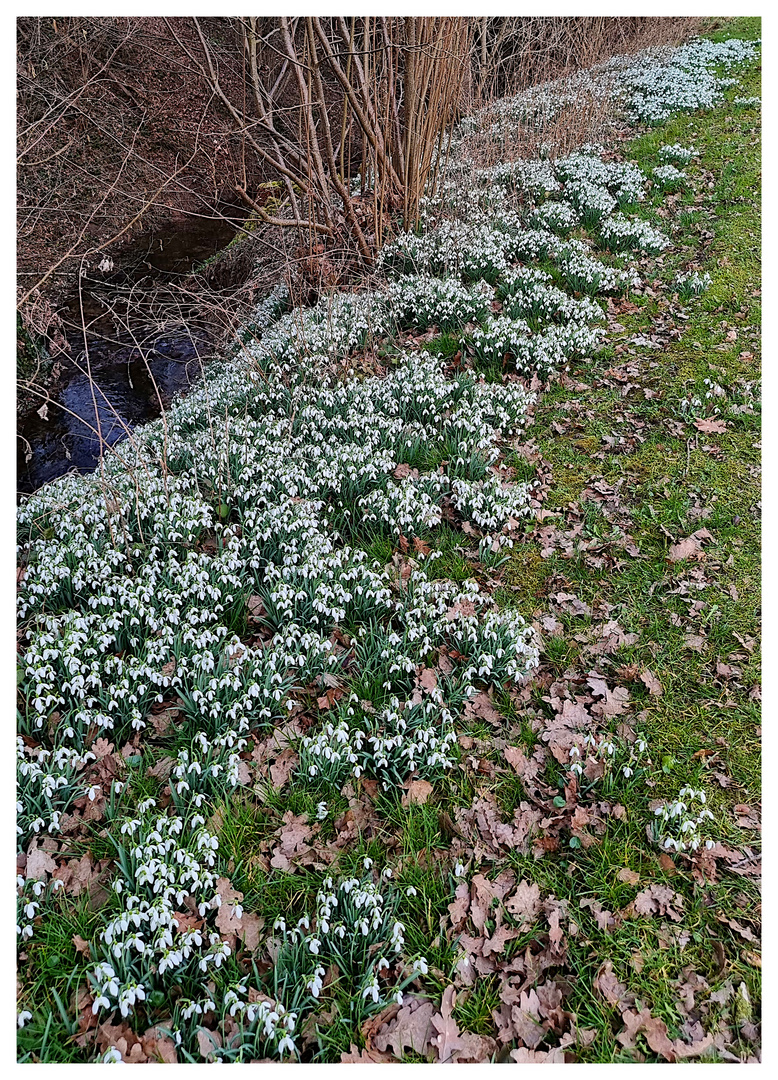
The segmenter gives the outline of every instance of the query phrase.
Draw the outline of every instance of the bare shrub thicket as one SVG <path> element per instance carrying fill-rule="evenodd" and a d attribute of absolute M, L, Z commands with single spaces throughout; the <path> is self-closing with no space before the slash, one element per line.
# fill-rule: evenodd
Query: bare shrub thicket
<path fill-rule="evenodd" d="M 619 53 L 629 53 L 656 45 L 677 44 L 699 31 L 702 19 L 693 17 L 524 16 L 520 17 L 484 17 L 474 20 L 472 62 L 472 104 L 483 105 L 494 99 L 593 65 Z"/>
<path fill-rule="evenodd" d="M 222 307 L 236 284 L 248 282 L 242 298 L 249 300 L 279 266 L 296 264 L 313 291 L 341 280 L 352 264 L 365 268 L 393 228 L 414 226 L 422 192 L 434 183 L 446 149 L 445 132 L 457 115 L 504 94 L 624 51 L 687 37 L 698 25 L 694 19 L 623 18 L 285 17 L 206 18 L 117 17 L 23 18 L 17 22 L 18 234 L 20 324 L 32 336 L 52 336 L 57 327 L 57 300 L 74 289 L 80 269 L 94 270 L 108 253 L 115 255 L 132 236 L 174 219 L 248 216 L 244 234 L 252 239 L 211 276 Z M 582 100 L 576 118 L 569 110 L 556 120 L 573 136 L 596 127 L 605 102 Z M 504 149 L 507 157 L 531 151 L 529 132 Z"/>
<path fill-rule="evenodd" d="M 240 99 L 224 90 L 206 30 L 194 19 L 200 50 L 187 50 L 171 20 L 171 34 L 230 117 L 242 147 L 255 154 L 283 186 L 290 213 L 284 217 L 273 215 L 241 186 L 237 191 L 261 221 L 335 239 L 348 234 L 364 260 L 370 262 L 386 231 L 386 211 L 400 210 L 405 228 L 417 222 L 419 204 L 444 135 L 459 106 L 469 59 L 469 20 L 461 18 L 311 17 L 293 19 L 284 16 L 236 20 L 243 42 L 249 90 Z"/>

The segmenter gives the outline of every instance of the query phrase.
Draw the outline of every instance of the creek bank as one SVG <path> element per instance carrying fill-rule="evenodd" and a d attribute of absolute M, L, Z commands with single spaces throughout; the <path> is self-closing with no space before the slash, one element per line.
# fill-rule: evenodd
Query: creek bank
<path fill-rule="evenodd" d="M 72 470 L 82 473 L 94 470 L 99 460 L 101 440 L 110 447 L 128 436 L 134 428 L 155 418 L 179 393 L 190 388 L 216 344 L 208 328 L 198 324 L 193 305 L 165 309 L 164 294 L 230 245 L 239 222 L 232 207 L 228 216 L 169 223 L 164 228 L 142 235 L 125 246 L 113 259 L 107 259 L 84 278 L 81 292 L 66 297 L 60 308 L 66 349 L 43 349 L 41 371 L 43 386 L 35 393 L 21 384 L 18 406 L 17 491 L 27 493 Z M 86 326 L 86 348 L 81 314 Z"/>

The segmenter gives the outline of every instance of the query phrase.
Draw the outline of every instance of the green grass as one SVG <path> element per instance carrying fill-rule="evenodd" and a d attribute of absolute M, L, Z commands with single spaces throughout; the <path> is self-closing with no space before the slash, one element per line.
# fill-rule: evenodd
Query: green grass
<path fill-rule="evenodd" d="M 518 550 L 505 574 L 504 594 L 515 593 L 518 606 L 528 614 L 543 607 L 537 592 L 562 588 L 589 604 L 606 602 L 625 631 L 639 634 L 638 643 L 618 651 L 611 666 L 632 663 L 652 669 L 664 687 L 660 698 L 652 698 L 639 684 L 630 686 L 654 760 L 663 764 L 649 793 L 636 788 L 622 796 L 628 814 L 593 847 L 568 854 L 561 877 L 550 858 L 522 867 L 527 878 L 551 875 L 547 886 L 573 902 L 590 895 L 613 911 L 635 894 L 614 880 L 616 868 L 627 866 L 659 882 L 663 874 L 642 833 L 648 799 L 674 795 L 684 783 L 704 783 L 717 819 L 717 833 L 727 844 L 743 844 L 744 834 L 732 823 L 734 803 L 758 804 L 760 772 L 759 706 L 749 699 L 749 689 L 759 681 L 759 651 L 747 656 L 737 638 L 757 636 L 760 598 L 759 503 L 760 425 L 756 387 L 753 411 L 731 416 L 726 434 L 699 433 L 679 409 L 681 398 L 705 395 L 705 378 L 720 385 L 731 402 L 745 401 L 744 384 L 758 382 L 760 308 L 760 143 L 758 114 L 752 109 L 733 111 L 724 106 L 706 115 L 682 115 L 620 149 L 648 172 L 662 143 L 694 144 L 701 156 L 686 169 L 695 183 L 679 200 L 688 206 L 673 219 L 673 251 L 656 261 L 655 296 L 633 296 L 639 311 L 616 316 L 625 329 L 599 358 L 575 367 L 573 376 L 590 388 L 576 396 L 577 409 L 563 409 L 573 395 L 568 387 L 557 385 L 542 397 L 531 433 L 553 478 L 546 506 L 563 510 L 573 501 L 583 537 L 601 539 L 607 562 L 598 570 L 581 554 L 568 559 L 555 554 L 539 565 L 526 547 Z M 759 893 L 747 880 L 723 877 L 704 892 L 683 873 L 669 882 L 684 896 L 691 942 L 682 952 L 659 948 L 648 927 L 628 923 L 607 937 L 582 916 L 587 946 L 571 964 L 578 976 L 569 1007 L 581 1015 L 591 1014 L 590 978 L 606 955 L 628 983 L 672 1029 L 679 1021 L 670 984 L 684 964 L 691 964 L 714 985 L 721 983 L 711 942 L 721 940 L 726 952 L 729 978 L 744 981 L 753 1002 L 759 997 L 759 970 L 742 959 L 742 943 L 714 919 L 737 895 L 741 911 L 756 917 Z M 580 501 L 582 492 L 596 477 L 621 485 L 622 510 L 642 557 L 630 558 L 609 544 L 610 525 L 599 510 Z M 669 546 L 704 526 L 714 535 L 704 562 L 704 587 L 687 599 L 676 591 L 695 563 L 668 563 Z M 544 660 L 558 676 L 580 664 L 573 636 L 588 620 L 561 613 L 564 636 L 547 639 Z M 674 274 L 691 258 L 714 279 L 710 290 L 679 313 L 672 298 Z M 669 314 L 682 333 L 655 352 L 631 346 L 617 354 L 612 346 L 646 331 Z M 628 1060 L 612 1037 L 607 1015 L 592 1017 L 599 1034 L 580 1060 Z M 735 686 L 717 678 L 715 665 L 739 651 L 742 674 Z M 755 64 L 728 97 L 760 95 L 760 69 Z M 607 370 L 632 363 L 629 395 Z M 666 198 L 659 194 L 640 211 L 668 229 L 668 219 L 654 216 Z M 690 650 L 683 639 L 691 631 L 707 636 L 701 653 Z M 639 980 L 629 966 L 634 949 L 640 949 L 644 964 Z M 716 768 L 732 781 L 726 790 L 710 778 Z M 703 520 L 688 516 L 696 503 L 710 512 Z M 623 439 L 619 452 L 608 452 L 605 438 Z M 716 754 L 716 765 L 706 769 L 700 756 Z M 574 419 L 562 436 L 551 426 Z M 756 21 L 750 21 L 743 36 L 757 36 Z M 690 620 L 689 604 L 701 601 L 701 610 Z M 710 234 L 701 250 L 700 231 Z"/>

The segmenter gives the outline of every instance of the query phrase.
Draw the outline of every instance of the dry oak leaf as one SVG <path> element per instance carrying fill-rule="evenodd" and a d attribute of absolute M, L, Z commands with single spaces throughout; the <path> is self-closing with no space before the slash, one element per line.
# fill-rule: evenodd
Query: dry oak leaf
<path fill-rule="evenodd" d="M 591 615 L 592 611 L 591 607 L 573 594 L 560 592 L 549 597 L 559 607 L 563 610 L 571 614 L 583 616 Z"/>
<path fill-rule="evenodd" d="M 612 912 L 603 908 L 601 903 L 595 898 L 582 898 L 578 904 L 581 909 L 590 908 L 597 924 L 598 928 L 607 933 L 611 933 L 616 927 L 616 920 Z"/>
<path fill-rule="evenodd" d="M 252 952 L 260 945 L 260 933 L 264 926 L 264 919 L 252 913 L 243 912 L 240 903 L 244 894 L 234 889 L 228 878 L 217 878 L 217 892 L 221 899 L 215 922 L 218 929 L 224 937 L 239 937 L 247 949 Z"/>
<path fill-rule="evenodd" d="M 628 704 L 630 699 L 629 691 L 624 687 L 616 686 L 612 691 L 606 687 L 605 694 L 605 700 L 592 705 L 591 710 L 594 715 L 610 718 L 620 715 Z"/>
<path fill-rule="evenodd" d="M 511 1011 L 512 1026 L 516 1037 L 521 1040 L 524 1046 L 534 1050 L 545 1037 L 547 1033 L 546 1027 L 537 1019 L 524 1010 L 514 1006 Z"/>
<path fill-rule="evenodd" d="M 279 844 L 275 849 L 271 861 L 271 866 L 283 870 L 289 870 L 293 867 L 291 861 L 295 856 L 306 853 L 308 842 L 313 835 L 314 829 L 307 823 L 307 815 L 294 815 L 291 811 L 287 811 L 283 818 L 284 824 L 278 832 Z"/>
<path fill-rule="evenodd" d="M 506 909 L 520 925 L 521 930 L 525 930 L 534 923 L 541 909 L 540 890 L 536 882 L 529 883 L 522 880 L 517 887 L 515 892 L 505 902 Z"/>
<path fill-rule="evenodd" d="M 297 765 L 299 760 L 298 756 L 291 747 L 286 747 L 281 753 L 274 763 L 271 764 L 269 769 L 271 781 L 274 788 L 281 789 L 285 784 Z"/>
<path fill-rule="evenodd" d="M 558 636 L 563 634 L 564 630 L 563 624 L 553 615 L 545 615 L 539 619 L 539 628 L 552 636 Z"/>
<path fill-rule="evenodd" d="M 608 960 L 600 969 L 592 984 L 594 989 L 608 1004 L 619 1007 L 621 1011 L 627 1006 L 633 1004 L 635 999 L 633 994 L 628 991 L 627 987 L 618 980 L 613 971 L 612 961 Z"/>
<path fill-rule="evenodd" d="M 262 598 L 258 595 L 251 595 L 248 600 L 247 605 L 250 617 L 255 620 L 260 620 L 266 614 Z"/>
<path fill-rule="evenodd" d="M 586 651 L 592 654 L 612 655 L 620 648 L 638 643 L 639 637 L 638 633 L 626 633 L 616 620 L 608 620 L 599 631 L 599 640 L 594 644 L 588 646 Z"/>
<path fill-rule="evenodd" d="M 164 1033 L 163 1029 L 159 1027 L 151 1027 L 145 1032 L 141 1041 L 143 1049 L 149 1060 L 172 1064 L 178 1063 L 176 1048 L 173 1039 Z"/>
<path fill-rule="evenodd" d="M 640 879 L 640 874 L 625 867 L 620 870 L 617 876 L 619 880 L 630 885 L 636 885 Z"/>
<path fill-rule="evenodd" d="M 373 1040 L 374 1036 L 382 1029 L 386 1027 L 397 1015 L 400 1009 L 399 1003 L 394 1002 L 387 1006 L 379 1013 L 364 1022 L 361 1029 L 361 1033 L 365 1042 L 366 1049 L 369 1051 L 374 1051 Z"/>
<path fill-rule="evenodd" d="M 469 618 L 475 615 L 475 606 L 472 601 L 462 600 L 456 603 L 446 611 L 446 617 L 448 621 L 453 621 L 459 617 Z"/>
<path fill-rule="evenodd" d="M 670 547 L 668 553 L 668 559 L 672 562 L 678 562 L 702 553 L 702 541 L 708 539 L 712 541 L 713 537 L 709 530 L 703 528 L 697 531 L 687 538 Z"/>
<path fill-rule="evenodd" d="M 744 804 L 738 804 L 733 808 L 737 823 L 740 828 L 758 830 L 762 827 L 757 811 Z"/>
<path fill-rule="evenodd" d="M 236 913 L 236 906 L 239 906 L 243 898 L 243 893 L 233 888 L 228 878 L 218 877 L 216 885 L 216 890 L 221 902 L 217 910 L 216 923 L 217 928 L 223 933 L 235 932 L 235 928 L 232 924 L 239 921 L 239 917 Z"/>
<path fill-rule="evenodd" d="M 173 724 L 176 718 L 181 712 L 179 708 L 172 707 L 150 715 L 151 722 L 157 735 L 164 735 Z"/>
<path fill-rule="evenodd" d="M 88 941 L 78 935 L 73 935 L 72 940 L 77 952 L 88 957 L 90 954 L 90 946 Z"/>
<path fill-rule="evenodd" d="M 549 1022 L 555 1031 L 560 1032 L 565 1027 L 568 1017 L 563 1008 L 563 991 L 556 982 L 547 979 L 545 983 L 536 987 L 536 991 L 539 1003 L 539 1010 L 542 1017 Z"/>
<path fill-rule="evenodd" d="M 725 433 L 727 429 L 728 425 L 726 421 L 719 419 L 711 419 L 699 418 L 694 420 L 694 426 L 700 431 L 706 433 Z"/>
<path fill-rule="evenodd" d="M 454 901 L 448 906 L 449 920 L 454 931 L 461 929 L 468 914 L 470 903 L 470 890 L 467 881 L 460 881 L 456 887 Z"/>
<path fill-rule="evenodd" d="M 73 860 L 67 865 L 63 864 L 53 877 L 63 879 L 65 891 L 71 895 L 77 896 L 84 891 L 88 894 L 88 908 L 94 912 L 104 905 L 109 895 L 105 882 L 111 871 L 110 864 L 106 870 L 105 864 L 94 864 L 91 853 L 87 852 L 78 860 Z"/>
<path fill-rule="evenodd" d="M 456 1000 L 456 994 L 454 986 L 450 985 L 443 991 L 440 1014 L 432 1015 L 431 1024 L 437 1034 L 432 1036 L 430 1041 L 437 1051 L 439 1062 L 444 1063 L 449 1062 L 456 1052 L 464 1048 L 464 1043 L 461 1038 L 458 1026 L 452 1015 L 453 1008 Z"/>
<path fill-rule="evenodd" d="M 521 1047 L 511 1051 L 510 1056 L 512 1060 L 519 1063 L 534 1064 L 565 1064 L 564 1052 L 559 1048 L 554 1048 L 548 1051 L 539 1051 Z"/>
<path fill-rule="evenodd" d="M 331 708 L 336 701 L 343 697 L 345 691 L 340 687 L 329 687 L 322 696 L 317 697 L 317 703 L 320 710 L 325 711 Z"/>
<path fill-rule="evenodd" d="M 454 1052 L 451 1061 L 458 1063 L 477 1063 L 490 1062 L 497 1050 L 497 1045 L 494 1039 L 487 1036 L 482 1036 L 467 1031 L 460 1033 L 460 1049 Z"/>
<path fill-rule="evenodd" d="M 676 1039 L 673 1043 L 673 1049 L 677 1059 L 685 1059 L 698 1056 L 710 1048 L 713 1044 L 714 1038 L 712 1034 L 706 1034 L 701 1038 L 691 1043 L 687 1043 L 680 1039 Z"/>
<path fill-rule="evenodd" d="M 495 930 L 491 937 L 485 940 L 482 949 L 482 954 L 485 958 L 491 955 L 501 955 L 504 951 L 507 943 L 519 936 L 519 931 L 510 928 L 506 926 L 499 926 Z"/>
<path fill-rule="evenodd" d="M 566 919 L 568 902 L 564 900 L 558 900 L 551 894 L 544 902 L 543 908 L 549 927 L 549 942 L 552 953 L 561 953 L 564 942 L 564 933 L 560 924 L 562 919 Z"/>
<path fill-rule="evenodd" d="M 651 696 L 661 696 L 663 689 L 662 684 L 653 672 L 649 669 L 645 669 L 640 674 L 640 679 L 647 688 Z"/>
<path fill-rule="evenodd" d="M 47 882 L 49 874 L 54 874 L 57 870 L 57 864 L 49 853 L 37 847 L 32 846 L 28 849 L 26 865 L 26 878 Z"/>
<path fill-rule="evenodd" d="M 423 668 L 417 680 L 418 684 L 424 689 L 430 692 L 434 691 L 437 686 L 437 676 L 435 670 L 431 668 Z"/>
<path fill-rule="evenodd" d="M 637 894 L 634 900 L 634 909 L 639 915 L 650 916 L 656 914 L 669 916 L 673 921 L 678 922 L 683 918 L 683 898 L 668 886 L 664 885 L 651 885 Z"/>
<path fill-rule="evenodd" d="M 485 922 L 494 899 L 502 900 L 515 883 L 515 875 L 509 870 L 501 873 L 495 881 L 491 881 L 481 874 L 477 874 L 473 877 L 471 887 L 471 916 L 473 923 L 479 932 L 483 931 Z"/>
<path fill-rule="evenodd" d="M 390 1054 L 384 1054 L 377 1051 L 378 1050 L 359 1049 L 352 1043 L 348 1053 L 343 1052 L 340 1059 L 341 1063 L 355 1063 L 362 1064 L 385 1063 L 392 1063 L 398 1061 Z"/>
<path fill-rule="evenodd" d="M 197 1036 L 198 1046 L 201 1056 L 207 1060 L 216 1060 L 213 1056 L 214 1050 L 222 1047 L 222 1038 L 218 1031 L 207 1029 L 203 1027 L 199 1027 L 197 1031 Z"/>
<path fill-rule="evenodd" d="M 431 1032 L 431 1022 L 435 1009 L 433 1003 L 417 998 L 406 998 L 406 1003 L 399 1010 L 395 1018 L 383 1029 L 376 1034 L 373 1041 L 378 1050 L 384 1052 L 391 1047 L 396 1057 L 401 1057 L 407 1048 L 419 1054 L 427 1054 Z"/>
<path fill-rule="evenodd" d="M 645 1008 L 638 1014 L 633 1010 L 627 1010 L 621 1015 L 625 1025 L 625 1030 L 616 1037 L 625 1047 L 632 1047 L 636 1045 L 634 1039 L 639 1032 L 643 1033 L 650 1048 L 665 1058 L 669 1063 L 676 1060 L 675 1048 L 668 1036 L 666 1024 L 662 1020 L 652 1016 L 649 1009 Z"/>
<path fill-rule="evenodd" d="M 113 753 L 114 749 L 114 744 L 110 742 L 106 739 L 102 737 L 95 740 L 91 747 L 91 752 L 95 754 L 96 759 L 99 760 Z"/>
<path fill-rule="evenodd" d="M 506 746 L 503 751 L 506 760 L 512 767 L 519 777 L 527 781 L 534 780 L 544 766 L 546 755 L 542 748 L 538 748 L 530 759 L 520 747 Z"/>
<path fill-rule="evenodd" d="M 487 693 L 480 692 L 466 701 L 463 716 L 463 720 L 467 721 L 475 719 L 483 720 L 495 726 L 502 726 L 504 720 L 493 704 Z"/>
<path fill-rule="evenodd" d="M 717 920 L 728 926 L 741 936 L 743 939 L 752 943 L 758 943 L 760 938 L 748 927 L 737 921 L 726 916 L 721 913 L 717 913 Z"/>
<path fill-rule="evenodd" d="M 434 790 L 433 785 L 424 779 L 415 779 L 407 782 L 406 787 L 406 793 L 402 798 L 402 804 L 405 808 L 411 805 L 424 805 L 428 800 Z"/>
<path fill-rule="evenodd" d="M 98 1026 L 95 1037 L 98 1046 L 101 1051 L 105 1051 L 110 1047 L 114 1047 L 120 1051 L 123 1063 L 145 1063 L 147 1058 L 139 1036 L 132 1029 L 128 1023 L 124 1022 L 115 1025 L 108 1022 L 103 1022 Z"/>
<path fill-rule="evenodd" d="M 157 779 L 163 782 L 168 779 L 177 760 L 169 756 L 163 756 L 154 766 L 147 769 L 147 775 Z"/>

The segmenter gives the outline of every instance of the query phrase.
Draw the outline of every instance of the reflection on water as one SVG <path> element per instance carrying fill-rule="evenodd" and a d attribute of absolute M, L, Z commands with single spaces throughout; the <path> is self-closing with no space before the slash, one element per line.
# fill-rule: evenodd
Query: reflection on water
<path fill-rule="evenodd" d="M 160 399 L 166 408 L 174 395 L 189 388 L 201 373 L 199 356 L 208 356 L 208 342 L 184 331 L 157 341 L 144 362 L 137 349 L 100 343 L 90 353 L 92 384 L 84 370 L 85 361 L 66 363 L 60 389 L 53 392 L 46 411 L 46 420 L 33 411 L 21 425 L 17 478 L 18 490 L 29 492 L 73 469 L 82 472 L 92 471 L 99 461 L 100 437 L 106 445 L 115 445 L 137 426 L 160 415 Z"/>
<path fill-rule="evenodd" d="M 17 489 L 25 494 L 70 471 L 91 472 L 99 462 L 100 440 L 111 446 L 125 438 L 137 426 L 154 419 L 175 395 L 187 389 L 201 375 L 201 362 L 211 354 L 211 341 L 203 331 L 190 330 L 182 324 L 161 332 L 158 326 L 132 325 L 132 334 L 117 334 L 112 319 L 105 314 L 112 300 L 131 284 L 133 296 L 154 296 L 157 288 L 189 273 L 194 265 L 221 250 L 235 234 L 235 226 L 225 219 L 198 219 L 184 229 L 142 237 L 122 252 L 122 269 L 83 290 L 84 314 L 90 324 L 89 366 L 93 383 L 88 379 L 83 338 L 78 333 L 68 334 L 71 358 L 59 356 L 62 369 L 56 385 L 52 387 L 44 418 L 34 411 L 21 422 L 18 430 Z M 71 322 L 78 323 L 78 307 L 71 308 Z M 143 342 L 143 356 L 136 343 Z"/>

